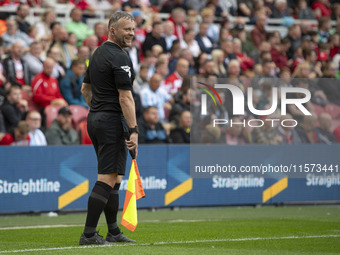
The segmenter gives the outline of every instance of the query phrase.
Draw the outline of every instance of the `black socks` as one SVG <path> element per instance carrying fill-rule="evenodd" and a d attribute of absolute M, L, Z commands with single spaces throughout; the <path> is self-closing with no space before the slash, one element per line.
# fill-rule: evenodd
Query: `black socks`
<path fill-rule="evenodd" d="M 113 191 L 112 187 L 109 185 L 103 182 L 97 181 L 94 186 L 88 200 L 88 205 L 87 216 L 85 225 L 84 234 L 87 238 L 93 236 L 96 231 L 97 224 L 101 214 L 105 207 L 111 197 L 111 193 L 109 192 Z M 106 212 L 105 210 L 105 214 L 106 216 Z"/>
<path fill-rule="evenodd" d="M 114 187 L 111 191 L 106 205 L 104 209 L 106 219 L 108 227 L 108 231 L 113 235 L 117 235 L 121 232 L 117 224 L 117 216 L 119 205 L 119 195 L 118 190 L 119 192 L 120 183 L 116 183 Z"/>

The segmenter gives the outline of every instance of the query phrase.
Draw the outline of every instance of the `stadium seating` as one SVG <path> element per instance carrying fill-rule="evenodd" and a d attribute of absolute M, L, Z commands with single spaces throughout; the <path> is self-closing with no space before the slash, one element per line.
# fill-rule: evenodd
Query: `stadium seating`
<path fill-rule="evenodd" d="M 27 91 L 21 90 L 22 98 L 23 99 L 27 101 L 28 103 L 28 111 L 37 110 L 41 109 L 40 108 L 34 101 L 33 103 L 32 97 Z"/>
<path fill-rule="evenodd" d="M 87 129 L 87 122 L 88 121 L 84 120 L 79 123 L 79 133 L 80 143 L 85 145 L 89 145 L 93 143 L 92 142 L 88 134 Z"/>
<path fill-rule="evenodd" d="M 325 107 L 325 111 L 331 115 L 333 119 L 340 119 L 340 106 L 335 104 L 327 104 Z"/>
<path fill-rule="evenodd" d="M 58 110 L 60 109 L 60 106 L 49 105 L 44 109 L 44 113 L 46 118 L 46 128 L 48 128 L 56 118 L 58 114 Z"/>
<path fill-rule="evenodd" d="M 85 108 L 81 106 L 77 105 L 70 105 L 69 107 L 72 113 L 72 117 L 73 125 L 76 130 L 78 130 L 78 127 L 81 121 L 86 120 L 88 114 L 88 110 Z"/>
<path fill-rule="evenodd" d="M 313 104 L 314 112 L 318 115 L 319 115 L 324 112 L 325 112 L 325 110 L 322 106 L 315 104 Z"/>

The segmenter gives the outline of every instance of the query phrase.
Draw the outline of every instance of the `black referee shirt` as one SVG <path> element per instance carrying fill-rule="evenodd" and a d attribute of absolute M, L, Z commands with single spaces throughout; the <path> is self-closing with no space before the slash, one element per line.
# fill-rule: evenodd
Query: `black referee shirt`
<path fill-rule="evenodd" d="M 84 83 L 88 83 L 92 85 L 92 98 L 90 111 L 94 112 L 103 111 L 109 111 L 122 112 L 119 102 L 119 93 L 117 89 L 132 90 L 133 83 L 135 76 L 131 60 L 125 51 L 120 48 L 117 44 L 107 41 L 96 49 L 91 59 L 84 78 Z"/>

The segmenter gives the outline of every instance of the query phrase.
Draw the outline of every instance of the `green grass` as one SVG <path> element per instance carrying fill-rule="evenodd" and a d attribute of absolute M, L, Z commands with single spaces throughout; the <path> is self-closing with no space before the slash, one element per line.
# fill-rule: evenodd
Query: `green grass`
<path fill-rule="evenodd" d="M 307 206 L 295 207 L 266 207 L 254 208 L 248 207 L 185 209 L 176 211 L 162 210 L 154 212 L 144 211 L 138 211 L 139 224 L 135 232 L 122 229 L 127 236 L 137 240 L 137 244 L 120 244 L 113 247 L 81 247 L 77 245 L 85 220 L 86 214 L 69 214 L 56 217 L 38 216 L 22 216 L 0 217 L 0 254 L 45 254 L 176 254 L 340 254 L 340 206 Z M 68 225 L 64 227 L 3 229 L 7 227 L 41 226 L 45 225 Z M 103 214 L 98 227 L 102 235 L 106 236 L 105 218 Z"/>

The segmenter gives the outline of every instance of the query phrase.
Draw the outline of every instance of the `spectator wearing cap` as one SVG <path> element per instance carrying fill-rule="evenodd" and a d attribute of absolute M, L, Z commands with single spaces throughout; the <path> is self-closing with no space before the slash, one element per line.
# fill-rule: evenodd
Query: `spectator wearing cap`
<path fill-rule="evenodd" d="M 245 25 L 241 23 L 237 23 L 234 27 L 234 37 L 240 39 L 242 43 L 242 48 L 244 52 L 248 55 L 252 53 L 256 48 L 252 41 L 247 38 L 247 33 L 245 29 Z"/>
<path fill-rule="evenodd" d="M 60 92 L 58 82 L 55 78 L 51 76 L 55 62 L 52 58 L 47 58 L 43 64 L 43 72 L 34 77 L 32 84 L 33 101 L 40 107 L 45 107 L 51 104 L 54 105 L 64 106 L 68 104 L 64 99 Z"/>
<path fill-rule="evenodd" d="M 154 45 L 160 45 L 165 53 L 166 51 L 166 42 L 164 38 L 163 36 L 162 38 L 163 31 L 164 33 L 163 24 L 160 22 L 154 22 L 152 26 L 152 32 L 148 33 L 142 46 L 143 55 L 146 56 L 146 52 L 150 50 L 151 50 Z"/>
<path fill-rule="evenodd" d="M 42 120 L 41 114 L 37 111 L 35 110 L 31 110 L 26 116 L 26 122 L 27 122 L 29 126 L 30 146 L 46 146 L 47 144 L 46 138 L 44 133 L 40 130 L 41 126 Z"/>
<path fill-rule="evenodd" d="M 317 0 L 312 3 L 312 9 L 314 12 L 316 18 L 319 19 L 322 17 L 331 17 L 331 11 L 330 4 L 329 0 Z"/>
<path fill-rule="evenodd" d="M 82 22 L 82 10 L 79 8 L 76 7 L 72 9 L 70 13 L 70 16 L 72 20 L 66 24 L 65 29 L 66 27 L 67 32 L 71 32 L 75 34 L 76 35 L 78 40 L 77 45 L 78 46 L 80 46 L 83 42 L 84 39 L 88 36 L 93 34 L 93 30 L 89 29 L 89 28 L 86 24 Z"/>
<path fill-rule="evenodd" d="M 256 47 L 258 48 L 261 42 L 266 40 L 266 32 L 265 27 L 267 20 L 267 19 L 266 15 L 262 14 L 259 14 L 256 18 L 256 23 L 255 27 L 251 32 L 251 38 Z"/>
<path fill-rule="evenodd" d="M 72 113 L 68 107 L 62 107 L 58 112 L 57 118 L 52 122 L 51 126 L 47 129 L 46 133 L 46 137 L 48 145 L 75 145 L 79 144 L 79 138 L 77 133 L 72 127 Z"/>
<path fill-rule="evenodd" d="M 200 14 L 202 18 L 202 22 L 210 24 L 209 25 L 209 27 L 207 31 L 207 36 L 211 38 L 215 44 L 216 42 L 217 44 L 219 37 L 219 29 L 214 23 L 214 18 L 215 18 L 213 9 L 208 8 L 204 8 L 201 12 Z"/>
<path fill-rule="evenodd" d="M 199 27 L 199 31 L 195 38 L 200 48 L 201 52 L 208 53 L 209 55 L 214 47 L 214 44 L 213 39 L 208 36 L 207 33 L 207 32 L 209 28 L 209 23 L 202 22 Z"/>
<path fill-rule="evenodd" d="M 25 121 L 20 121 L 16 126 L 11 132 L 5 134 L 0 141 L 0 145 L 20 146 L 29 146 L 30 142 L 29 130 L 29 126 L 27 122 Z"/>

